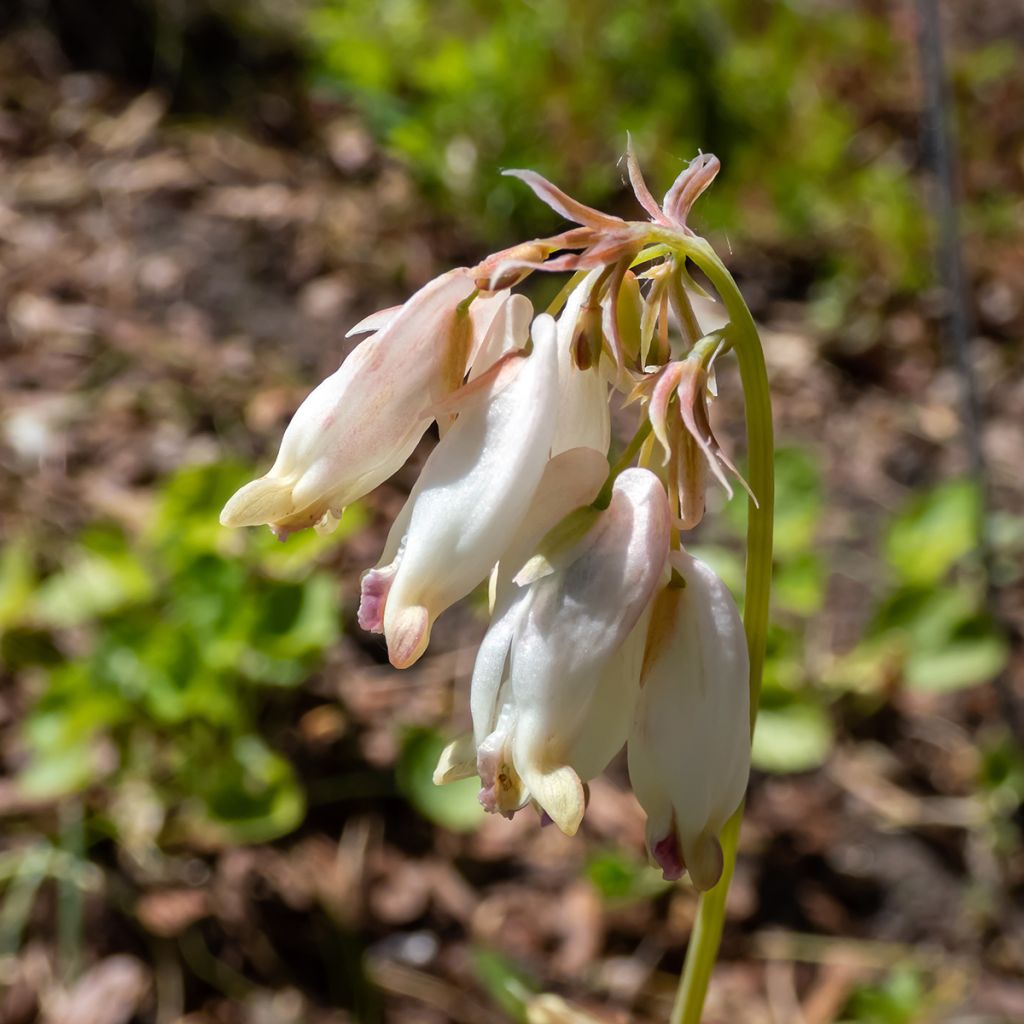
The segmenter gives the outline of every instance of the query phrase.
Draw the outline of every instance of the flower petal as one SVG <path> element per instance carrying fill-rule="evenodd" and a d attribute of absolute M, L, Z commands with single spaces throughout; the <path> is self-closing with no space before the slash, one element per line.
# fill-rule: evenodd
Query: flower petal
<path fill-rule="evenodd" d="M 664 865 L 668 878 L 675 848 L 697 888 L 711 888 L 721 874 L 721 852 L 717 836 L 742 799 L 749 772 L 750 742 L 747 644 L 740 615 L 728 589 L 709 567 L 681 551 L 671 553 L 671 564 L 686 586 L 679 588 L 671 584 L 656 596 L 651 625 L 664 633 L 648 653 L 645 677 L 628 746 L 630 778 L 635 792 L 648 815 L 647 838 L 652 855 Z"/>
<path fill-rule="evenodd" d="M 620 218 L 605 214 L 581 203 L 566 194 L 538 173 L 531 170 L 515 169 L 503 170 L 502 175 L 518 178 L 528 185 L 537 196 L 550 207 L 567 219 L 591 228 L 606 230 L 622 228 L 625 222 Z"/>
<path fill-rule="evenodd" d="M 453 337 L 461 333 L 459 304 L 472 293 L 473 285 L 464 268 L 435 279 L 409 299 L 388 325 L 357 346 L 338 370 L 319 385 L 300 406 L 286 430 L 275 463 L 262 482 L 247 485 L 233 496 L 222 511 L 221 522 L 232 527 L 268 523 L 282 533 L 314 525 L 328 510 L 340 511 L 385 480 L 406 460 L 433 418 L 430 404 L 440 396 L 443 364 L 449 357 Z"/>
<path fill-rule="evenodd" d="M 626 163 L 630 182 L 637 200 L 654 222 L 658 223 L 664 226 L 671 226 L 671 222 L 665 215 L 649 190 L 644 179 L 632 145 L 631 138 L 627 135 Z"/>
<path fill-rule="evenodd" d="M 406 666 L 420 656 L 427 640 L 411 627 L 429 630 L 436 617 L 485 579 L 512 539 L 544 471 L 555 425 L 558 380 L 554 321 L 543 315 L 533 323 L 533 353 L 523 359 L 515 380 L 485 401 L 477 401 L 465 409 L 427 461 L 410 499 L 411 509 L 404 548 L 384 608 L 384 632 L 391 650 L 395 630 L 401 631 L 399 662 Z M 406 618 L 407 609 L 423 609 L 423 617 Z"/>

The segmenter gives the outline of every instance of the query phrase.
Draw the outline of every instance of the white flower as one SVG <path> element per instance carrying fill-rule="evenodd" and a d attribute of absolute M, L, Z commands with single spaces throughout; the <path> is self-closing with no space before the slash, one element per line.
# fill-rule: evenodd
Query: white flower
<path fill-rule="evenodd" d="M 220 516 L 222 524 L 235 527 L 268 524 L 280 535 L 340 517 L 342 510 L 391 476 L 409 456 L 447 396 L 461 384 L 470 357 L 480 335 L 508 296 L 500 295 L 474 301 L 467 309 L 463 304 L 475 290 L 470 271 L 460 268 L 431 281 L 396 311 L 386 311 L 368 323 L 384 322 L 379 331 L 358 345 L 342 365 L 304 400 L 286 429 L 276 461 L 267 474 L 241 488 L 226 504 Z"/>
<path fill-rule="evenodd" d="M 517 578 L 521 588 L 490 628 L 478 653 L 472 684 L 473 743 L 457 743 L 443 756 L 434 780 L 445 781 L 471 773 L 472 747 L 482 785 L 481 801 L 488 810 L 510 815 L 532 797 L 566 835 L 576 832 L 584 811 L 583 781 L 601 772 L 625 740 L 636 695 L 640 645 L 625 643 L 641 618 L 664 570 L 669 540 L 669 513 L 665 494 L 657 478 L 645 469 L 628 469 L 617 478 L 607 510 L 576 513 L 557 528 Z"/>
<path fill-rule="evenodd" d="M 722 873 L 722 853 L 717 835 L 741 802 L 749 774 L 750 740 L 747 645 L 740 616 L 728 588 L 707 565 L 677 550 L 670 557 L 674 580 L 656 596 L 652 609 L 640 696 L 628 745 L 629 772 L 634 791 L 648 815 L 646 834 L 649 851 L 668 879 L 677 879 L 686 870 L 699 890 L 711 889 Z"/>
<path fill-rule="evenodd" d="M 403 669 L 423 654 L 435 618 L 484 580 L 514 538 L 545 470 L 554 430 L 558 389 L 555 322 L 544 314 L 535 319 L 532 330 L 532 354 L 510 361 L 471 398 L 427 461 L 403 512 L 393 526 L 381 565 L 364 575 L 359 620 L 362 628 L 385 632 L 391 664 Z M 528 300 L 518 296 L 509 302 L 506 318 L 513 338 L 505 348 L 525 345 L 530 312 Z"/>

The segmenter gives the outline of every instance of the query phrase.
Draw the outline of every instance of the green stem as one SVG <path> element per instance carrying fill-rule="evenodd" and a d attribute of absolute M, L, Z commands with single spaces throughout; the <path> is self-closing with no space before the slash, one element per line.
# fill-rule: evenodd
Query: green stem
<path fill-rule="evenodd" d="M 744 396 L 750 486 L 758 502 L 750 499 L 748 507 L 747 548 L 744 608 L 744 623 L 750 659 L 750 699 L 751 733 L 757 715 L 767 635 L 772 563 L 772 543 L 774 492 L 774 449 L 770 394 L 763 351 L 754 321 L 733 278 L 710 245 L 703 238 L 687 238 L 684 242 L 674 239 L 680 258 L 689 257 L 706 275 L 722 299 L 731 320 L 733 346 L 737 356 Z M 741 804 L 721 833 L 724 862 L 723 877 L 713 889 L 702 894 L 669 1024 L 700 1024 L 702 1010 L 724 925 L 726 897 L 733 872 L 743 808 Z"/>

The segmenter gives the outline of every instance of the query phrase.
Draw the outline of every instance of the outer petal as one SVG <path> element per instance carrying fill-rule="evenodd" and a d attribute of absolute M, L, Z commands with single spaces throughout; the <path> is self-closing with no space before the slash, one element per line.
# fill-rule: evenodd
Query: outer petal
<path fill-rule="evenodd" d="M 231 527 L 269 523 L 283 533 L 314 524 L 330 510 L 339 511 L 377 486 L 402 465 L 433 418 L 432 404 L 443 392 L 443 381 L 450 372 L 449 362 L 462 358 L 463 373 L 472 324 L 456 307 L 472 292 L 473 284 L 464 268 L 441 276 L 423 288 L 377 333 L 358 346 L 337 372 L 320 384 L 300 406 L 284 434 L 277 459 L 266 476 L 243 487 L 226 503 L 220 522 Z"/>
<path fill-rule="evenodd" d="M 623 644 L 611 657 L 602 672 L 593 697 L 587 721 L 573 745 L 567 761 L 583 779 L 591 779 L 600 774 L 625 744 L 629 735 L 640 690 L 640 678 L 649 616 L 646 610 Z"/>
<path fill-rule="evenodd" d="M 540 316 L 533 326 L 534 352 L 526 358 L 515 379 L 488 402 L 481 401 L 464 411 L 428 460 L 410 500 L 412 507 L 404 549 L 386 600 L 383 623 L 393 665 L 406 668 L 424 652 L 434 618 L 484 580 L 510 542 L 543 473 L 554 428 L 557 391 L 555 326 L 550 317 Z"/>
<path fill-rule="evenodd" d="M 647 648 L 656 652 L 645 667 L 645 675 L 629 745 L 629 771 L 634 790 L 648 814 L 648 845 L 668 877 L 677 877 L 685 867 L 697 887 L 704 890 L 716 884 L 722 868 L 718 834 L 742 799 L 749 772 L 750 747 L 747 645 L 739 613 L 728 589 L 707 566 L 682 552 L 673 552 L 670 563 L 685 581 L 685 587 L 663 589 L 655 602 Z"/>
<path fill-rule="evenodd" d="M 512 581 L 518 571 L 536 550 L 541 541 L 552 528 L 576 509 L 590 504 L 597 495 L 608 474 L 607 458 L 593 448 L 581 447 L 571 449 L 556 456 L 547 463 L 538 487 L 510 545 L 504 553 L 492 577 L 491 603 L 497 615 L 515 591 Z"/>

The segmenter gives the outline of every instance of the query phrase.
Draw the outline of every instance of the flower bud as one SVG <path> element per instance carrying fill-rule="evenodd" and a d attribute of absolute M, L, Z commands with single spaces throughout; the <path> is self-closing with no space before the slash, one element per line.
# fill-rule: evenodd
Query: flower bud
<path fill-rule="evenodd" d="M 462 381 L 475 336 L 483 325 L 478 315 L 493 316 L 499 307 L 494 302 L 473 314 L 461 304 L 473 293 L 473 283 L 466 270 L 454 270 L 434 280 L 410 298 L 396 313 L 384 318 L 384 326 L 355 349 L 338 370 L 319 385 L 300 406 L 284 434 L 277 459 L 268 474 L 242 487 L 221 510 L 221 524 L 234 527 L 268 524 L 281 536 L 340 516 L 344 508 L 383 482 L 403 464 L 434 417 L 435 405 Z"/>
<path fill-rule="evenodd" d="M 603 271 L 599 269 L 589 273 L 570 294 L 558 319 L 558 346 L 559 414 L 552 449 L 552 456 L 575 447 L 590 447 L 607 454 L 610 441 L 610 421 L 607 384 L 595 364 L 600 355 L 601 321 L 599 306 L 595 316 L 588 317 L 586 312 L 591 299 L 591 293 Z M 582 338 L 586 353 L 581 364 L 576 361 L 582 356 L 576 343 Z M 591 349 L 596 333 L 597 343 L 596 355 Z"/>
<path fill-rule="evenodd" d="M 747 783 L 750 762 L 749 657 L 741 617 L 727 588 L 708 566 L 678 550 L 670 556 L 674 580 L 657 594 L 652 608 L 636 715 L 628 745 L 629 773 L 633 788 L 648 817 L 646 832 L 648 849 L 667 879 L 677 879 L 688 869 L 693 884 L 702 891 L 715 886 L 722 872 L 722 853 L 718 837 L 721 829 L 739 805 Z"/>
<path fill-rule="evenodd" d="M 465 407 L 427 461 L 406 506 L 393 527 L 384 555 L 393 559 L 364 575 L 359 619 L 361 627 L 384 632 L 392 664 L 403 669 L 417 660 L 425 650 L 434 619 L 486 578 L 512 540 L 541 479 L 548 457 L 556 419 L 558 389 L 555 323 L 544 314 L 533 321 L 533 353 L 506 364 L 503 371 Z"/>

